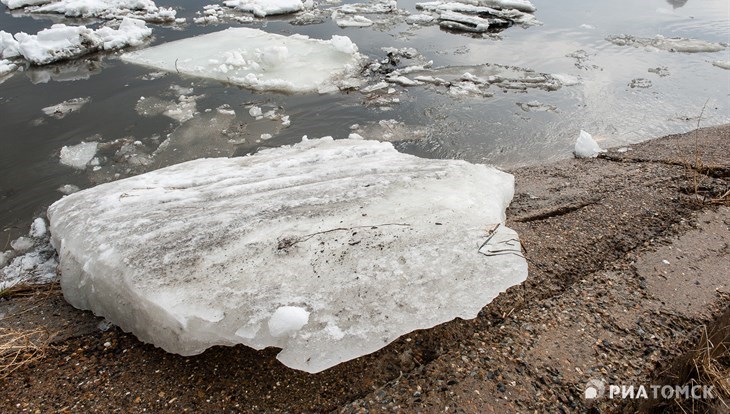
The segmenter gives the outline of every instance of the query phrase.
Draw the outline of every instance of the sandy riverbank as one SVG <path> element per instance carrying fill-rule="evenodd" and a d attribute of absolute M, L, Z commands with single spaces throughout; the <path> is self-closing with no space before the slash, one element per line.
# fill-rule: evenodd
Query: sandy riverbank
<path fill-rule="evenodd" d="M 25 332 L 38 330 L 40 338 L 52 338 L 42 357 L 3 378 L 0 412 L 377 412 L 534 412 L 634 411 L 635 406 L 619 400 L 586 401 L 582 396 L 586 382 L 593 379 L 622 384 L 647 384 L 696 342 L 700 329 L 729 305 L 730 207 L 718 201 L 727 192 L 730 166 L 730 125 L 644 142 L 625 152 L 612 151 L 600 159 L 562 161 L 554 164 L 513 170 L 517 180 L 516 196 L 508 212 L 508 225 L 520 233 L 530 265 L 529 280 L 501 295 L 474 320 L 450 322 L 429 330 L 411 333 L 378 352 L 315 375 L 296 372 L 275 361 L 275 350 L 259 352 L 243 347 L 213 349 L 191 358 L 168 354 L 114 328 L 102 332 L 99 319 L 67 306 L 57 289 L 43 289 L 0 301 L 0 328 Z"/>

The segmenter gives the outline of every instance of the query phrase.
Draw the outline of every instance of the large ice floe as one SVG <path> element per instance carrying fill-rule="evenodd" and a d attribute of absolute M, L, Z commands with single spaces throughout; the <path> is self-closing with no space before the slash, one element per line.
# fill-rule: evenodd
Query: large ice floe
<path fill-rule="evenodd" d="M 542 24 L 531 14 L 537 9 L 528 1 L 476 0 L 462 0 L 458 1 L 437 1 L 425 2 L 416 4 L 417 9 L 431 14 L 421 14 L 405 21 L 412 24 L 429 24 L 437 21 L 441 27 L 451 30 L 474 33 L 485 33 L 489 31 L 497 31 L 516 24 L 526 27 Z"/>
<path fill-rule="evenodd" d="M 137 18 L 148 22 L 163 23 L 176 21 L 176 11 L 171 8 L 159 7 L 151 0 L 0 0 L 4 4 L 10 9 L 18 9 L 23 8 L 27 13 L 46 14 L 59 14 L 69 17 L 110 19 L 121 19 L 125 17 Z"/>
<path fill-rule="evenodd" d="M 301 0 L 227 0 L 223 3 L 228 7 L 234 8 L 242 11 L 251 13 L 258 17 L 265 17 L 271 15 L 277 15 L 293 13 L 303 10 L 305 7 L 305 3 Z M 312 0 L 307 1 L 311 7 Z"/>
<path fill-rule="evenodd" d="M 502 224 L 514 190 L 513 176 L 490 167 L 451 160 L 427 160 L 397 152 L 389 142 L 323 138 L 236 158 L 198 159 L 84 190 L 64 197 L 49 208 L 51 232 L 60 257 L 61 283 L 66 299 L 77 308 L 91 310 L 144 340 L 173 353 L 195 355 L 214 345 L 244 344 L 252 348 L 281 347 L 278 359 L 290 367 L 314 373 L 380 349 L 403 334 L 458 318 L 472 318 L 502 291 L 525 280 L 528 271 L 516 233 Z"/>
<path fill-rule="evenodd" d="M 697 39 L 681 38 L 669 38 L 659 35 L 652 38 L 643 38 L 623 34 L 608 36 L 606 40 L 618 46 L 628 46 L 652 48 L 671 52 L 690 53 L 696 53 L 717 52 L 727 49 L 725 45 Z"/>
<path fill-rule="evenodd" d="M 348 37 L 333 35 L 331 40 L 319 40 L 300 35 L 285 36 L 268 33 L 259 29 L 241 28 L 231 28 L 218 32 L 172 42 L 123 55 L 123 60 L 168 71 L 175 71 L 188 75 L 214 79 L 256 90 L 268 90 L 297 93 L 318 91 L 323 92 L 336 91 L 339 85 L 352 83 L 360 67 L 361 56 L 357 47 Z"/>
<path fill-rule="evenodd" d="M 102 50 L 108 51 L 120 49 L 127 46 L 140 46 L 153 32 L 146 26 L 144 21 L 130 18 L 124 18 L 116 29 L 108 26 L 102 27 L 95 30 L 82 26 L 69 26 L 62 24 L 55 24 L 51 28 L 42 30 L 35 35 L 20 32 L 14 35 L 15 43 L 8 41 L 7 49 L 16 48 L 19 55 L 34 65 L 43 65 L 64 60 L 73 59 L 94 52 Z"/>

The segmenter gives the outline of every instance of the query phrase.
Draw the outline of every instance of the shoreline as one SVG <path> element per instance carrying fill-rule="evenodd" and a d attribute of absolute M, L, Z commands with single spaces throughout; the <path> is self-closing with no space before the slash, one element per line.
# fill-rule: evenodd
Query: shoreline
<path fill-rule="evenodd" d="M 730 165 L 730 124 L 644 141 L 626 152 L 611 150 L 597 159 L 568 159 L 549 164 L 510 170 L 516 177 L 516 194 L 507 212 L 507 225 L 519 232 L 531 270 L 526 282 L 500 295 L 473 320 L 457 320 L 403 336 L 380 351 L 313 375 L 290 370 L 275 360 L 276 350 L 255 351 L 245 347 L 215 347 L 196 357 L 173 356 L 116 329 L 99 329 L 100 319 L 67 306 L 58 290 L 43 289 L 0 301 L 0 329 L 48 331 L 42 357 L 1 379 L 5 392 L 0 402 L 2 412 L 69 411 L 181 412 L 207 410 L 231 412 L 442 412 L 446 409 L 465 412 L 584 412 L 592 408 L 605 412 L 620 411 L 628 402 L 619 400 L 587 401 L 581 396 L 587 380 L 601 377 L 609 383 L 646 384 L 694 343 L 698 327 L 708 323 L 728 306 L 728 277 L 722 272 L 730 254 L 725 248 L 730 240 L 730 206 L 711 201 L 727 195 Z"/>

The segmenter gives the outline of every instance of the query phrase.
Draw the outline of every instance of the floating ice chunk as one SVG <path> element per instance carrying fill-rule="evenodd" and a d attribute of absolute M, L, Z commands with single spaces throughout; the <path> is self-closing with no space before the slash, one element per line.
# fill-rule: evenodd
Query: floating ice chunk
<path fill-rule="evenodd" d="M 0 59 L 8 59 L 16 57 L 20 55 L 18 48 L 18 43 L 13 37 L 10 33 L 0 30 Z"/>
<path fill-rule="evenodd" d="M 590 134 L 585 131 L 581 130 L 578 138 L 575 144 L 574 154 L 578 158 L 593 158 L 597 157 L 599 153 L 604 152 Z"/>
<path fill-rule="evenodd" d="M 335 21 L 338 26 L 342 28 L 349 27 L 368 27 L 373 25 L 374 23 L 373 21 L 363 16 L 359 15 L 350 16 L 339 17 L 335 18 Z M 335 14 L 334 12 L 333 17 L 334 19 Z"/>
<path fill-rule="evenodd" d="M 572 75 L 564 74 L 552 74 L 551 76 L 558 81 L 564 86 L 573 86 L 578 85 L 582 82 L 581 81 L 578 77 Z"/>
<path fill-rule="evenodd" d="M 730 60 L 717 60 L 712 62 L 711 62 L 713 66 L 715 66 L 723 69 L 730 70 Z"/>
<path fill-rule="evenodd" d="M 0 59 L 0 77 L 2 77 L 9 74 L 17 69 L 17 65 L 14 63 L 8 60 Z"/>
<path fill-rule="evenodd" d="M 29 6 L 33 6 L 37 5 L 44 4 L 51 2 L 53 0 L 0 0 L 3 4 L 7 6 L 11 10 Z"/>
<path fill-rule="evenodd" d="M 255 105 L 250 108 L 249 109 L 249 114 L 250 116 L 255 118 L 259 118 L 263 116 L 263 113 L 261 108 Z"/>
<path fill-rule="evenodd" d="M 513 176 L 487 166 L 451 160 L 428 160 L 397 152 L 389 142 L 322 139 L 308 139 L 294 146 L 263 150 L 249 157 L 199 159 L 98 186 L 64 197 L 49 208 L 50 228 L 60 256 L 64 297 L 77 308 L 89 309 L 141 339 L 173 352 L 191 356 L 215 345 L 243 344 L 258 349 L 273 346 L 283 349 L 278 358 L 287 366 L 316 373 L 342 362 L 378 350 L 405 333 L 434 326 L 455 318 L 472 318 L 500 292 L 523 281 L 528 273 L 515 232 L 501 225 L 514 188 Z M 515 254 L 479 253 L 479 246 L 486 242 L 496 250 L 513 250 Z M 290 305 L 301 310 L 279 310 Z"/>
<path fill-rule="evenodd" d="M 43 108 L 42 109 L 43 113 L 49 116 L 57 119 L 61 119 L 70 113 L 79 111 L 82 107 L 88 103 L 92 99 L 89 97 L 84 97 L 80 98 L 75 98 L 67 100 L 55 105 Z"/>
<path fill-rule="evenodd" d="M 462 0 L 464 3 L 475 4 L 482 6 L 486 6 L 499 8 L 504 9 L 515 9 L 520 11 L 525 12 L 531 13 L 536 11 L 536 7 L 528 0 Z"/>
<path fill-rule="evenodd" d="M 104 27 L 94 30 L 81 26 L 67 26 L 63 24 L 57 24 L 48 29 L 41 30 L 37 35 L 31 35 L 21 32 L 16 34 L 15 38 L 18 42 L 18 49 L 21 55 L 32 64 L 41 65 L 67 59 L 71 59 L 100 50 L 114 50 L 130 45 L 136 46 L 141 44 L 145 39 L 151 35 L 151 29 L 147 28 L 143 21 L 129 18 L 124 18 L 118 29 L 113 29 L 109 27 Z"/>
<path fill-rule="evenodd" d="M 490 26 L 490 20 L 479 17 L 451 11 L 447 11 L 440 14 L 439 21 L 441 26 L 449 29 L 480 33 L 487 32 Z"/>
<path fill-rule="evenodd" d="M 270 333 L 272 337 L 277 338 L 288 336 L 298 331 L 308 323 L 310 312 L 303 308 L 294 306 L 281 306 L 272 315 L 268 322 L 269 333 Z"/>
<path fill-rule="evenodd" d="M 398 11 L 396 0 L 380 0 L 367 3 L 355 3 L 342 5 L 336 9 L 337 11 L 348 14 L 382 14 L 393 13 Z"/>
<path fill-rule="evenodd" d="M 278 15 L 298 12 L 304 9 L 304 3 L 300 0 L 228 0 L 223 3 L 228 7 L 251 13 L 258 17 L 264 17 L 270 15 Z"/>
<path fill-rule="evenodd" d="M 154 1 L 150 0 L 61 0 L 57 1 L 47 0 L 39 0 L 34 3 L 40 6 L 27 9 L 29 12 L 46 14 L 51 13 L 61 14 L 67 17 L 113 19 L 121 19 L 127 17 L 131 17 L 149 22 L 177 22 L 175 9 L 157 7 Z"/>
<path fill-rule="evenodd" d="M 435 18 L 434 16 L 426 14 L 413 14 L 406 17 L 406 23 L 411 24 L 425 25 L 434 22 Z"/>
<path fill-rule="evenodd" d="M 615 35 L 607 37 L 606 40 L 618 46 L 649 47 L 672 52 L 692 53 L 717 52 L 726 49 L 725 45 L 695 39 L 681 38 L 669 38 L 659 35 L 653 38 L 641 38 L 623 34 L 621 35 Z"/>
<path fill-rule="evenodd" d="M 181 40 L 126 54 L 122 58 L 127 61 L 170 71 L 178 71 L 187 75 L 205 77 L 232 83 L 256 90 L 272 90 L 288 92 L 312 92 L 323 89 L 334 88 L 349 77 L 356 76 L 362 57 L 357 51 L 357 47 L 348 37 L 334 36 L 329 41 L 312 39 L 300 35 L 286 36 L 270 34 L 258 29 L 232 28 L 223 31 Z"/>
<path fill-rule="evenodd" d="M 20 237 L 10 243 L 10 246 L 17 252 L 22 254 L 33 248 L 34 244 L 35 244 L 33 240 L 27 237 Z"/>
<path fill-rule="evenodd" d="M 504 25 L 508 20 L 526 27 L 543 24 L 529 12 L 521 11 L 513 8 L 505 9 L 489 7 L 484 5 L 476 5 L 476 2 L 445 2 L 435 1 L 433 2 L 417 3 L 416 7 L 421 10 L 425 10 L 443 14 L 445 12 L 456 12 L 459 14 L 467 14 L 482 17 L 490 17 L 507 20 L 503 23 Z M 494 22 L 499 23 L 496 19 Z"/>
<path fill-rule="evenodd" d="M 95 156 L 97 152 L 98 146 L 98 142 L 83 142 L 73 146 L 64 146 L 60 152 L 60 163 L 77 169 L 85 169 Z"/>
<path fill-rule="evenodd" d="M 37 239 L 45 237 L 47 233 L 47 227 L 46 223 L 44 219 L 38 216 L 33 222 L 30 229 L 29 234 L 32 237 Z"/>
<path fill-rule="evenodd" d="M 403 86 L 415 86 L 422 85 L 422 82 L 415 80 L 409 78 L 404 76 L 391 76 L 386 79 L 389 82 L 397 84 Z"/>
<path fill-rule="evenodd" d="M 196 102 L 199 96 L 190 96 L 182 95 L 178 97 L 178 102 L 170 105 L 164 110 L 163 115 L 167 116 L 179 122 L 185 122 L 193 118 L 197 112 L 196 107 Z"/>
<path fill-rule="evenodd" d="M 57 191 L 61 192 L 63 194 L 67 195 L 80 191 L 80 189 L 78 186 L 70 184 L 65 184 L 57 189 Z"/>

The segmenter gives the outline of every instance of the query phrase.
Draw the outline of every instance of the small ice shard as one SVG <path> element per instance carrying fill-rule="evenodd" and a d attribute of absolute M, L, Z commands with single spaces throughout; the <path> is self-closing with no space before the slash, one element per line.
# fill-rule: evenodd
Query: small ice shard
<path fill-rule="evenodd" d="M 268 322 L 269 333 L 276 338 L 288 336 L 298 331 L 308 323 L 310 312 L 303 308 L 294 306 L 281 306 L 272 315 Z"/>
<path fill-rule="evenodd" d="M 717 60 L 712 62 L 711 62 L 713 66 L 715 66 L 723 69 L 730 70 L 730 60 Z"/>
<path fill-rule="evenodd" d="M 78 169 L 85 169 L 95 156 L 98 148 L 98 142 L 83 142 L 73 146 L 64 146 L 60 152 L 60 160 L 61 164 Z"/>
<path fill-rule="evenodd" d="M 598 154 L 604 151 L 600 147 L 590 134 L 585 131 L 581 130 L 578 139 L 576 140 L 574 152 L 577 158 L 594 158 L 598 156 Z"/>
<path fill-rule="evenodd" d="M 34 241 L 30 238 L 22 236 L 18 238 L 10 243 L 10 246 L 17 252 L 22 254 L 32 249 L 34 245 Z"/>
<path fill-rule="evenodd" d="M 271 15 L 277 15 L 293 13 L 300 11 L 304 9 L 304 3 L 300 0 L 226 0 L 224 2 L 225 6 L 251 13 L 258 17 L 265 17 Z"/>
<path fill-rule="evenodd" d="M 70 184 L 65 184 L 57 189 L 57 191 L 61 192 L 62 194 L 67 195 L 80 191 L 80 189 L 78 186 Z"/>
<path fill-rule="evenodd" d="M 504 226 L 505 211 L 514 193 L 514 177 L 491 167 L 454 160 L 423 159 L 396 151 L 393 145 L 372 140 L 305 139 L 297 145 L 263 150 L 247 157 L 198 159 L 90 188 L 60 199 L 49 208 L 50 230 L 61 261 L 61 285 L 66 299 L 77 308 L 90 310 L 129 332 L 168 351 L 186 355 L 197 354 L 212 346 L 242 344 L 258 349 L 274 346 L 282 349 L 277 358 L 287 366 L 314 373 L 380 349 L 407 332 L 432 327 L 455 318 L 473 318 L 502 291 L 525 280 L 528 271 L 514 231 Z M 498 250 L 516 254 L 491 254 Z"/>
<path fill-rule="evenodd" d="M 357 51 L 357 46 L 347 37 L 334 35 L 330 40 L 319 40 L 300 35 L 285 36 L 268 33 L 258 29 L 242 28 L 231 28 L 226 30 L 168 43 L 123 55 L 123 60 L 164 70 L 223 81 L 256 90 L 268 90 L 299 93 L 314 92 L 320 90 L 337 89 L 337 85 L 358 74 L 362 57 Z"/>
<path fill-rule="evenodd" d="M 29 234 L 32 237 L 37 239 L 46 236 L 47 232 L 47 227 L 46 223 L 44 219 L 38 216 L 33 222 L 30 229 Z"/>
<path fill-rule="evenodd" d="M 61 119 L 70 113 L 79 111 L 82 107 L 88 103 L 91 99 L 89 96 L 84 98 L 75 98 L 64 101 L 56 105 L 51 106 L 42 108 L 43 113 L 49 116 L 57 119 Z"/>

